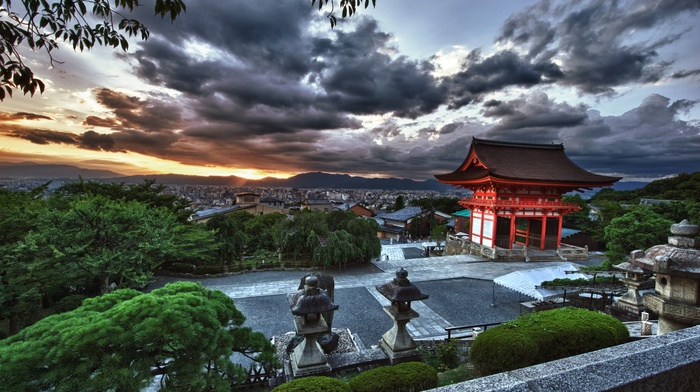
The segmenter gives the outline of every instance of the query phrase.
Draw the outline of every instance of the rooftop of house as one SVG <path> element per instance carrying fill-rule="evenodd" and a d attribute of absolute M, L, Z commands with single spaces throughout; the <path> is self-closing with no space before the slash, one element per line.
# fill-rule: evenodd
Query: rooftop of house
<path fill-rule="evenodd" d="M 308 205 L 330 205 L 331 203 L 331 201 L 327 199 L 307 199 L 303 201 L 303 204 Z"/>
<path fill-rule="evenodd" d="M 398 221 L 406 221 L 422 213 L 421 207 L 415 206 L 409 206 L 397 211 L 382 215 L 381 218 L 386 219 Z"/>

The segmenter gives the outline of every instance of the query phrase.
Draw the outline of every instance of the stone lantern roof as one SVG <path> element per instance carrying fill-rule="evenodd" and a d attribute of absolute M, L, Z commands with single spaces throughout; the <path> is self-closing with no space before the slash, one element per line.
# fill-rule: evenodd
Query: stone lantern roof
<path fill-rule="evenodd" d="M 405 269 L 401 268 L 396 272 L 396 276 L 392 281 L 376 287 L 376 288 L 382 295 L 393 303 L 398 302 L 409 302 L 428 299 L 429 295 L 424 294 L 413 284 L 407 279 L 408 273 Z"/>
<path fill-rule="evenodd" d="M 297 292 L 289 295 L 289 301 L 292 314 L 298 316 L 321 313 L 329 311 L 334 311 L 338 309 L 339 305 L 334 304 L 328 295 L 326 291 L 318 287 L 319 282 L 317 276 L 311 275 L 306 278 L 305 283 L 305 287 Z"/>

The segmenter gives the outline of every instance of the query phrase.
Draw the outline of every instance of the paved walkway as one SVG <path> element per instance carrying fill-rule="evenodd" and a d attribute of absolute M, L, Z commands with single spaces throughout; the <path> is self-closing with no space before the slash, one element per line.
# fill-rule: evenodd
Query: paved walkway
<path fill-rule="evenodd" d="M 369 272 L 365 274 L 334 275 L 336 289 L 364 287 L 383 306 L 388 305 L 389 301 L 376 291 L 375 287 L 393 279 L 397 270 L 404 267 L 409 273 L 408 278 L 413 282 L 435 281 L 462 278 L 478 279 L 491 281 L 497 277 L 511 272 L 549 266 L 567 265 L 572 263 L 566 262 L 528 263 L 524 262 L 499 262 L 487 261 L 480 257 L 469 255 L 462 255 L 408 259 L 404 258 L 403 248 L 419 248 L 420 244 L 406 244 L 386 245 L 382 246 L 382 257 L 372 262 L 382 272 Z M 299 283 L 299 278 L 293 278 L 252 283 L 228 284 L 206 284 L 207 288 L 220 290 L 235 299 L 276 295 L 286 295 L 294 291 Z M 418 301 L 412 304 L 413 309 L 419 313 L 420 317 L 411 321 L 407 327 L 413 339 L 439 338 L 445 335 L 444 328 L 452 325 L 422 302 Z"/>

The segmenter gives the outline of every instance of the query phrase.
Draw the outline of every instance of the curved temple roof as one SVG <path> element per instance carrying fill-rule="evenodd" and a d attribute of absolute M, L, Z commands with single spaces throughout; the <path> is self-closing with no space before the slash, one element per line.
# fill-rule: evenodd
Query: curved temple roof
<path fill-rule="evenodd" d="M 434 176 L 441 182 L 453 185 L 469 186 L 492 182 L 510 183 L 508 182 L 554 184 L 573 187 L 596 187 L 609 186 L 622 178 L 594 174 L 580 167 L 570 160 L 565 154 L 563 144 L 534 144 L 492 141 L 481 139 L 473 138 L 468 154 L 463 163 L 453 172 Z"/>

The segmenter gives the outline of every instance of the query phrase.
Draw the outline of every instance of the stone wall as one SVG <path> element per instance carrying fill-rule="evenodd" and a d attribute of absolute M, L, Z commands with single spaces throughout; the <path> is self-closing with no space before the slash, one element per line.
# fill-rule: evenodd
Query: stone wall
<path fill-rule="evenodd" d="M 479 391 L 491 392 L 522 391 L 617 391 L 622 392 L 697 391 L 700 385 L 700 325 L 662 335 L 649 338 L 597 351 L 529 367 L 477 379 L 431 390 L 436 392 Z"/>

